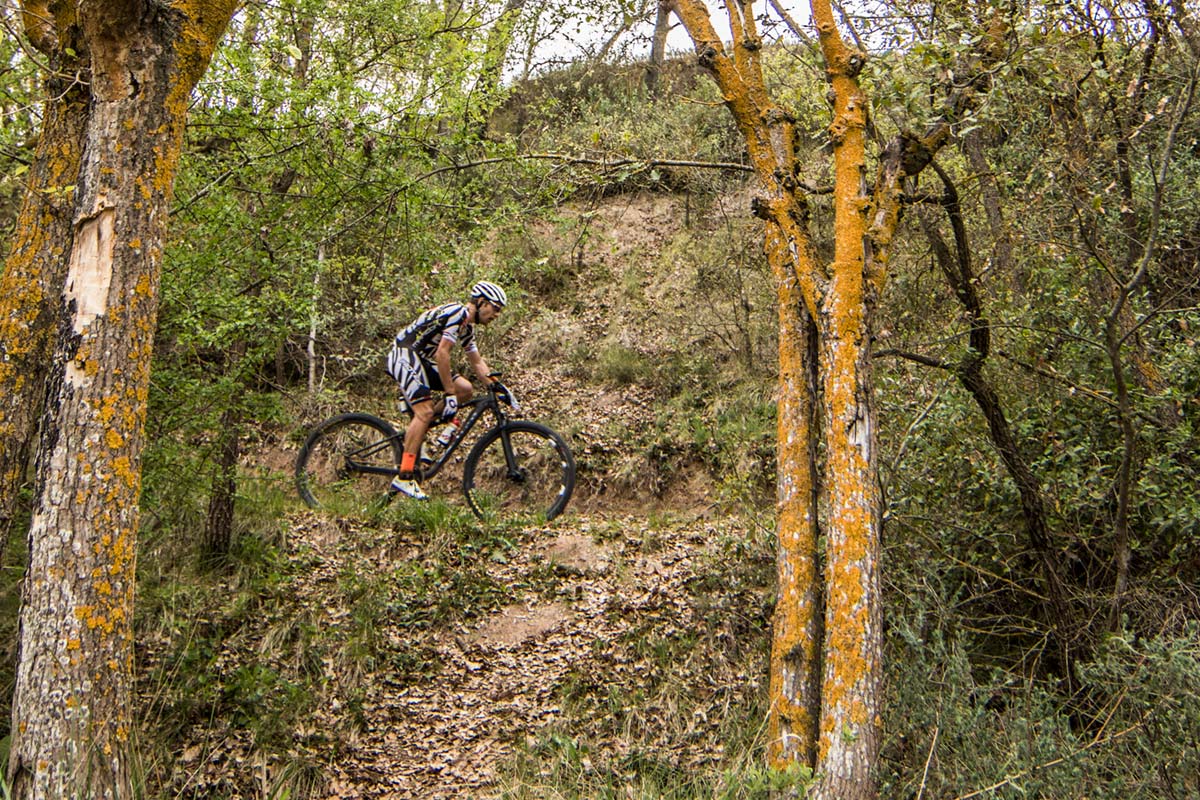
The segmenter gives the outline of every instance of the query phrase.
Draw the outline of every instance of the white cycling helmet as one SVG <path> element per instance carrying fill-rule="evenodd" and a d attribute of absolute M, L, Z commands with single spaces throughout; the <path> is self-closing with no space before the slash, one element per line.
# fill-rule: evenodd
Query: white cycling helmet
<path fill-rule="evenodd" d="M 497 284 L 487 281 L 482 281 L 475 284 L 471 290 L 470 295 L 473 300 L 481 298 L 486 300 L 501 308 L 507 305 L 507 296 L 504 290 Z"/>

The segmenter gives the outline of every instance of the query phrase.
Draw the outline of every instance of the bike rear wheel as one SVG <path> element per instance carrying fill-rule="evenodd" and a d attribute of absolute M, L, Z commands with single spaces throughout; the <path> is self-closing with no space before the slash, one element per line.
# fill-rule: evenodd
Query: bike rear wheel
<path fill-rule="evenodd" d="M 486 433 L 471 450 L 464 464 L 463 488 L 469 504 L 476 515 L 485 520 L 534 519 L 552 520 L 564 510 L 572 494 L 575 481 L 575 464 L 569 447 L 559 434 L 540 424 L 522 421 L 506 423 Z"/>
<path fill-rule="evenodd" d="M 341 513 L 367 510 L 385 503 L 389 484 L 399 468 L 402 451 L 401 438 L 388 422 L 369 414 L 351 413 L 333 417 L 319 424 L 309 435 L 298 457 L 295 470 L 296 485 L 302 500 L 311 507 L 328 509 Z"/>

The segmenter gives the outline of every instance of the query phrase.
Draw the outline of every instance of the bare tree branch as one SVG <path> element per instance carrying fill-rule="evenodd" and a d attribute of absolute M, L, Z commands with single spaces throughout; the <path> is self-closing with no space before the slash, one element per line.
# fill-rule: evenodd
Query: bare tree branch
<path fill-rule="evenodd" d="M 786 10 L 778 0 L 768 0 L 771 7 L 780 17 L 791 32 L 806 46 L 810 46 L 815 43 L 813 39 L 794 19 Z"/>

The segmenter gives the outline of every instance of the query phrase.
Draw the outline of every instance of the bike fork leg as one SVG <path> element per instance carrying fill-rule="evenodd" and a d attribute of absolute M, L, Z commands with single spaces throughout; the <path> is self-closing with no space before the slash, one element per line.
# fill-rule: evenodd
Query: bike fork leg
<path fill-rule="evenodd" d="M 507 476 L 510 480 L 517 481 L 521 481 L 524 476 L 512 445 L 510 434 L 506 431 L 501 433 L 501 441 L 506 463 Z"/>

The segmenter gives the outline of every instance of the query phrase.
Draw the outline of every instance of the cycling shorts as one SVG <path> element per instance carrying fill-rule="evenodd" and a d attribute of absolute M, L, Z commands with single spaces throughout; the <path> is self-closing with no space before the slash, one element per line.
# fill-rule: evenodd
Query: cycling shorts
<path fill-rule="evenodd" d="M 387 371 L 397 382 L 403 395 L 412 406 L 431 398 L 432 392 L 443 388 L 439 372 L 435 364 L 422 358 L 411 349 L 402 347 L 393 347 L 388 356 Z M 458 378 L 459 374 L 455 373 L 450 377 L 452 382 Z"/>

